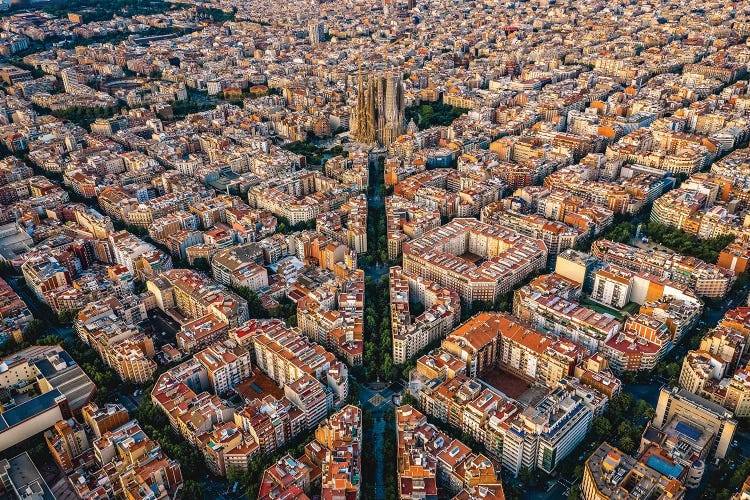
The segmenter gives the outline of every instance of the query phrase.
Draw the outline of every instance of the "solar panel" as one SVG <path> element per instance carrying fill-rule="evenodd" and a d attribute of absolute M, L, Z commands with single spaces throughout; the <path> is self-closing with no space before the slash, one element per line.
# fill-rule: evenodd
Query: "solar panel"
<path fill-rule="evenodd" d="M 702 434 L 700 430 L 694 428 L 683 422 L 678 422 L 676 426 L 677 431 L 695 441 L 699 439 Z"/>

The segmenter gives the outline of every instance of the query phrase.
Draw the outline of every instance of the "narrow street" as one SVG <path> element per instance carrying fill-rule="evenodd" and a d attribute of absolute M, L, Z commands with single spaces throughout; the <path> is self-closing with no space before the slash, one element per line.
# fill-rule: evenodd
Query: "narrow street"
<path fill-rule="evenodd" d="M 364 264 L 360 266 L 365 272 L 365 276 L 370 277 L 374 283 L 380 280 L 382 276 L 387 275 L 389 271 L 389 267 L 385 265 L 379 264 L 372 266 Z"/>
<path fill-rule="evenodd" d="M 383 179 L 383 164 L 381 160 L 371 161 L 369 165 L 369 184 L 367 192 L 368 211 L 381 210 L 384 205 L 384 199 L 382 195 Z M 379 263 L 372 265 L 361 263 L 360 267 L 365 271 L 365 275 L 375 282 L 379 281 L 383 275 L 387 275 L 389 271 L 389 267 L 385 264 Z M 367 250 L 371 251 L 374 249 L 370 248 Z"/>
<path fill-rule="evenodd" d="M 382 207 L 384 202 L 382 194 L 379 188 L 384 185 L 383 160 L 379 157 L 374 162 L 371 157 L 369 164 L 369 184 L 367 193 L 368 203 L 368 207 L 378 208 Z"/>
<path fill-rule="evenodd" d="M 371 443 L 365 446 L 363 452 L 368 453 L 373 453 L 376 461 L 376 469 L 374 475 L 374 499 L 379 500 L 386 500 L 384 476 L 385 472 L 384 455 L 384 443 L 386 424 L 384 417 L 385 412 L 395 411 L 390 400 L 394 392 L 388 388 L 377 390 L 370 388 L 366 383 L 361 385 L 360 392 L 360 403 L 363 410 L 371 412 L 373 417 Z M 374 161 L 370 160 L 369 184 L 367 192 L 368 211 L 383 210 L 384 200 L 382 195 L 383 179 L 383 162 L 379 159 Z M 372 282 L 379 282 L 383 276 L 387 276 L 389 269 L 388 264 L 378 263 L 371 265 L 361 263 L 361 267 Z M 370 247 L 368 251 L 374 251 Z"/>
<path fill-rule="evenodd" d="M 20 281 L 21 277 L 9 277 L 4 279 L 26 304 L 35 319 L 38 319 L 44 322 L 48 335 L 55 335 L 68 340 L 73 340 L 74 335 L 74 331 L 72 327 L 57 326 L 50 317 L 51 311 L 47 308 L 41 305 L 38 298 Z"/>
<path fill-rule="evenodd" d="M 376 458 L 376 468 L 375 475 L 374 496 L 376 500 L 385 500 L 385 495 L 383 449 L 383 444 L 385 428 L 385 421 L 380 414 L 373 415 L 373 434 L 372 451 Z"/>
<path fill-rule="evenodd" d="M 376 465 L 374 477 L 374 499 L 379 500 L 385 500 L 385 482 L 384 441 L 387 424 L 385 417 L 386 413 L 396 411 L 392 399 L 394 395 L 401 393 L 394 389 L 393 385 L 377 390 L 371 388 L 366 384 L 360 384 L 359 397 L 360 407 L 372 415 L 372 426 L 370 439 L 365 441 L 363 453 L 374 454 Z"/>

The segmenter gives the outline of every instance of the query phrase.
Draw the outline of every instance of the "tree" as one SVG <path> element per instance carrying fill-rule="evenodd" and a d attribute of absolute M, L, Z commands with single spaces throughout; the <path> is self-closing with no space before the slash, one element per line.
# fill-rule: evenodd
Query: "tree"
<path fill-rule="evenodd" d="M 251 318 L 266 318 L 270 316 L 267 310 L 266 310 L 257 294 L 249 288 L 245 286 L 242 286 L 235 289 L 238 294 L 248 302 L 248 310 Z"/>
<path fill-rule="evenodd" d="M 675 383 L 678 378 L 681 370 L 681 365 L 675 362 L 672 362 L 664 364 L 660 364 L 656 370 L 657 374 L 669 380 L 669 384 L 672 385 Z"/>
<path fill-rule="evenodd" d="M 203 486 L 198 482 L 194 480 L 186 480 L 183 484 L 182 488 L 180 492 L 183 499 L 188 500 L 203 500 L 204 496 Z"/>
<path fill-rule="evenodd" d="M 581 493 L 580 488 L 578 485 L 574 485 L 569 489 L 568 496 L 568 500 L 579 500 L 581 497 Z"/>
<path fill-rule="evenodd" d="M 620 449 L 628 454 L 632 454 L 635 450 L 635 444 L 633 440 L 628 436 L 624 436 L 620 441 Z"/>
<path fill-rule="evenodd" d="M 227 471 L 227 479 L 229 483 L 244 482 L 246 478 L 246 473 L 242 469 L 235 467 L 230 467 Z"/>
<path fill-rule="evenodd" d="M 206 272 L 210 271 L 211 267 L 209 262 L 208 259 L 207 259 L 203 257 L 199 257 L 194 260 L 193 265 L 198 270 Z"/>
<path fill-rule="evenodd" d="M 698 258 L 707 262 L 715 262 L 721 250 L 734 240 L 735 235 L 725 235 L 713 238 L 701 239 L 695 235 L 688 233 L 683 230 L 653 222 L 649 222 L 642 225 L 642 232 L 646 235 L 654 242 L 664 245 L 678 253 Z"/>
<path fill-rule="evenodd" d="M 374 331 L 376 327 L 376 321 L 374 311 L 373 312 L 371 308 L 368 308 L 365 312 L 365 320 L 367 327 L 369 331 Z M 369 310 L 370 312 L 367 311 Z"/>
<path fill-rule="evenodd" d="M 55 335 L 48 335 L 39 339 L 38 343 L 42 345 L 62 345 L 66 342 L 62 337 Z"/>
<path fill-rule="evenodd" d="M 604 234 L 603 237 L 612 241 L 623 243 L 630 243 L 630 240 L 635 236 L 636 228 L 632 223 L 627 221 L 618 224 Z"/>
<path fill-rule="evenodd" d="M 532 471 L 528 468 L 524 466 L 521 469 L 518 476 L 519 480 L 524 486 L 532 489 L 539 485 L 539 476 Z"/>
<path fill-rule="evenodd" d="M 66 325 L 71 325 L 76 318 L 79 310 L 67 309 L 58 313 L 58 320 L 61 324 Z"/>
<path fill-rule="evenodd" d="M 408 121 L 413 119 L 415 123 L 421 130 L 435 126 L 446 126 L 451 125 L 456 118 L 468 112 L 468 109 L 455 107 L 441 102 L 422 104 L 418 106 L 410 107 L 405 110 L 406 120 Z"/>
<path fill-rule="evenodd" d="M 386 354 L 383 356 L 382 373 L 385 379 L 390 380 L 392 376 L 393 363 L 391 355 L 389 351 L 386 351 Z"/>
<path fill-rule="evenodd" d="M 654 417 L 655 411 L 653 407 L 644 400 L 638 400 L 635 404 L 634 412 L 636 419 L 640 419 L 645 418 L 650 419 Z"/>
<path fill-rule="evenodd" d="M 32 319 L 23 331 L 24 339 L 30 343 L 36 343 L 40 336 L 46 331 L 46 327 L 44 322 L 38 319 Z"/>
<path fill-rule="evenodd" d="M 347 399 L 347 404 L 355 404 L 355 405 L 359 402 L 360 388 L 359 384 L 355 380 L 351 380 L 349 385 L 349 389 Z"/>
<path fill-rule="evenodd" d="M 628 435 L 632 430 L 632 425 L 627 421 L 622 421 L 618 427 L 617 430 L 617 434 L 621 436 Z"/>
<path fill-rule="evenodd" d="M 414 407 L 418 407 L 418 400 L 408 392 L 403 392 L 402 397 L 401 403 L 404 405 L 410 405 Z"/>
<path fill-rule="evenodd" d="M 396 486 L 393 481 L 394 480 L 389 477 L 390 481 L 387 482 L 385 489 L 385 497 L 388 498 L 397 498 Z"/>
<path fill-rule="evenodd" d="M 595 418 L 592 424 L 592 431 L 597 440 L 602 440 L 608 438 L 611 434 L 612 430 L 612 426 L 609 420 L 606 417 L 600 416 Z"/>

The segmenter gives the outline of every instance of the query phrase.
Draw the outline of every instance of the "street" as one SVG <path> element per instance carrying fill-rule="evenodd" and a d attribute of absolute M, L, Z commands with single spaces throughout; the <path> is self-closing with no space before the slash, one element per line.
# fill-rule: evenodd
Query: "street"
<path fill-rule="evenodd" d="M 384 419 L 381 414 L 376 414 L 373 418 L 372 439 L 373 443 L 372 450 L 376 458 L 376 466 L 374 486 L 374 496 L 377 500 L 381 500 L 385 499 L 384 470 L 384 455 L 383 450 L 384 434 L 386 425 Z"/>
<path fill-rule="evenodd" d="M 395 411 L 395 406 L 393 402 L 393 396 L 402 394 L 403 388 L 399 389 L 398 384 L 395 383 L 378 390 L 372 389 L 364 384 L 360 384 L 359 391 L 359 395 L 360 405 L 363 411 L 370 411 L 373 416 L 372 439 L 372 446 L 371 451 L 376 458 L 376 466 L 374 488 L 374 495 L 377 500 L 385 500 L 385 489 L 384 472 L 385 468 L 383 446 L 386 427 L 385 413 Z"/>
<path fill-rule="evenodd" d="M 25 303 L 35 318 L 44 321 L 48 335 L 55 335 L 68 340 L 73 340 L 74 336 L 74 329 L 69 326 L 59 326 L 55 324 L 50 316 L 51 312 L 47 307 L 42 305 L 37 297 L 23 284 L 22 277 L 18 276 L 4 278 L 6 281 Z"/>

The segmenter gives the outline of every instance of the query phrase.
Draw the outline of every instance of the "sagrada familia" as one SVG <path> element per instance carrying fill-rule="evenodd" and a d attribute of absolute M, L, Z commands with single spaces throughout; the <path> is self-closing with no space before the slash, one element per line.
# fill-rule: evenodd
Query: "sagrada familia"
<path fill-rule="evenodd" d="M 365 89 L 361 71 L 358 77 L 358 91 L 356 107 L 353 112 L 351 134 L 355 141 L 374 145 L 387 146 L 404 133 L 405 112 L 404 95 L 404 88 L 400 71 L 386 71 L 380 74 L 372 74 L 368 79 Z"/>

